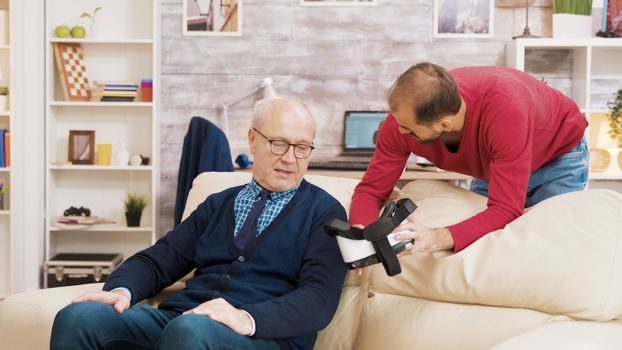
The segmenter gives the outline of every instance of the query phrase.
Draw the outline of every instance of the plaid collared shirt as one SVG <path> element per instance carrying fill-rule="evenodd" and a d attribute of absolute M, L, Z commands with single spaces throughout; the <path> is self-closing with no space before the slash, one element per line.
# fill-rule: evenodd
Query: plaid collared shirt
<path fill-rule="evenodd" d="M 254 179 L 237 194 L 234 204 L 235 223 L 234 236 L 237 236 L 245 221 L 254 203 L 258 201 L 262 188 Z M 299 187 L 299 185 L 289 190 L 281 192 L 271 192 L 266 204 L 259 217 L 257 225 L 258 231 L 257 235 L 260 235 L 262 231 L 266 228 L 295 195 Z"/>

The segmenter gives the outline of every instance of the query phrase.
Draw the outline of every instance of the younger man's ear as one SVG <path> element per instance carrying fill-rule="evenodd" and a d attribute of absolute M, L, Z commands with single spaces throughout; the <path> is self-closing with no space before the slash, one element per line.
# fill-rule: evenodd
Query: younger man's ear
<path fill-rule="evenodd" d="M 444 117 L 439 121 L 440 131 L 449 132 L 452 130 L 453 124 L 451 117 L 447 116 L 448 117 Z"/>

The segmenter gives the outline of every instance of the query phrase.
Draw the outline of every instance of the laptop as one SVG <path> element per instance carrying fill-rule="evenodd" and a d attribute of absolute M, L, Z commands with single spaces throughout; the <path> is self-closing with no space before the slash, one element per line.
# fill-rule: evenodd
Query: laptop
<path fill-rule="evenodd" d="M 366 170 L 369 163 L 374 153 L 376 138 L 381 124 L 388 115 L 388 111 L 346 111 L 344 114 L 344 121 L 342 149 L 340 155 L 334 158 L 309 162 L 309 168 L 314 169 L 332 169 L 355 170 Z"/>

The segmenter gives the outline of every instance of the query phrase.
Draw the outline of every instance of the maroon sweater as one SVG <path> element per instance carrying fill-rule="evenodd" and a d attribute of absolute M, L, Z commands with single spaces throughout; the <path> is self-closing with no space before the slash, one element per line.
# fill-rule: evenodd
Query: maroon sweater
<path fill-rule="evenodd" d="M 468 219 L 448 227 L 455 243 L 454 251 L 460 251 L 487 233 L 502 228 L 523 213 L 529 177 L 531 173 L 575 146 L 583 136 L 587 122 L 571 99 L 527 74 L 508 67 L 467 67 L 449 71 L 450 75 L 456 80 L 460 94 L 466 103 L 466 113 L 463 134 L 457 153 L 451 153 L 440 140 L 428 145 L 422 145 L 409 135 L 400 133 L 394 118 L 390 113 L 379 134 L 375 154 L 367 171 L 354 193 L 349 217 L 351 223 L 367 225 L 376 219 L 381 205 L 388 196 L 402 173 L 411 152 L 427 159 L 440 168 L 489 180 L 489 196 L 486 210 Z"/>

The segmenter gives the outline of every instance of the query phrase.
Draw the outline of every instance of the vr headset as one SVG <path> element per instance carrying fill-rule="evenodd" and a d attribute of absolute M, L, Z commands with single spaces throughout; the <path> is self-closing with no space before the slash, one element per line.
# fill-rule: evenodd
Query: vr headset
<path fill-rule="evenodd" d="M 355 269 L 381 263 L 389 277 L 399 274 L 401 270 L 397 255 L 412 246 L 413 241 L 398 241 L 393 238 L 396 233 L 391 233 L 397 226 L 416 210 L 417 206 L 412 200 L 406 198 L 395 202 L 391 202 L 386 206 L 377 220 L 363 229 L 351 226 L 349 223 L 336 219 L 325 225 L 325 231 L 330 235 L 336 237 L 342 256 L 349 269 Z"/>

